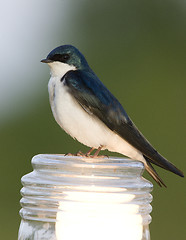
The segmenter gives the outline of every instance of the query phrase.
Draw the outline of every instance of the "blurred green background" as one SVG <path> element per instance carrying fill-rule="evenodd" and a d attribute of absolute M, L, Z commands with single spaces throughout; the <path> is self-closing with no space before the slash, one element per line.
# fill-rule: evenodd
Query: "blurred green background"
<path fill-rule="evenodd" d="M 112 0 L 76 1 L 71 0 L 65 1 L 50 0 L 30 1 L 16 0 L 1 2 L 1 53 L 0 106 L 1 110 L 0 119 L 0 126 L 1 172 L 0 176 L 1 202 L 0 235 L 3 240 L 16 239 L 20 222 L 19 212 L 20 208 L 19 201 L 21 197 L 19 192 L 22 187 L 20 181 L 21 177 L 32 170 L 31 158 L 38 153 L 63 153 L 74 152 L 78 150 L 87 151 L 87 148 L 76 142 L 64 133 L 56 123 L 51 112 L 48 99 L 47 85 L 49 77 L 49 69 L 38 61 L 45 57 L 53 48 L 63 44 L 73 44 L 85 55 L 91 67 L 104 83 L 120 101 L 130 116 L 138 127 L 156 148 L 179 168 L 186 172 L 185 151 L 185 126 L 186 114 L 185 110 L 186 68 L 186 2 L 180 0 L 150 1 L 126 0 L 110 1 Z M 154 183 L 152 222 L 150 226 L 152 240 L 163 239 L 175 240 L 186 238 L 185 218 L 186 210 L 186 187 L 185 180 L 158 168 L 159 173 L 169 188 L 160 188 L 145 172 L 144 176 Z"/>

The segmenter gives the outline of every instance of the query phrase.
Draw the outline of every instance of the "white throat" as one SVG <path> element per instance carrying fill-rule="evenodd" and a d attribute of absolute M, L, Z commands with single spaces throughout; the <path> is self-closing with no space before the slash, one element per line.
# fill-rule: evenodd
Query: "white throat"
<path fill-rule="evenodd" d="M 48 63 L 48 64 L 50 68 L 51 77 L 63 77 L 68 71 L 72 70 L 76 70 L 76 67 L 68 64 L 56 61 L 57 62 Z"/>

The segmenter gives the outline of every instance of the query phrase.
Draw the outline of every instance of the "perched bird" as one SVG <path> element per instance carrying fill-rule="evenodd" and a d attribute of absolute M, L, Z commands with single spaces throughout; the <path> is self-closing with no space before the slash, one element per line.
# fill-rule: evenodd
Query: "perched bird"
<path fill-rule="evenodd" d="M 40 61 L 49 65 L 51 73 L 51 77 L 48 84 L 48 88 L 51 107 L 54 117 L 58 124 L 70 135 L 83 144 L 92 148 L 87 152 L 86 156 L 90 156 L 90 154 L 94 149 L 98 149 L 92 157 L 96 157 L 101 149 L 107 149 L 113 152 L 117 152 L 136 160 L 143 162 L 147 171 L 155 180 L 160 186 L 166 186 L 153 167 L 152 163 L 183 177 L 183 173 L 156 151 L 137 128 L 127 114 L 119 102 L 103 84 L 89 66 L 85 58 L 79 50 L 73 46 L 69 45 L 63 45 L 56 48 L 49 53 L 46 59 Z"/>

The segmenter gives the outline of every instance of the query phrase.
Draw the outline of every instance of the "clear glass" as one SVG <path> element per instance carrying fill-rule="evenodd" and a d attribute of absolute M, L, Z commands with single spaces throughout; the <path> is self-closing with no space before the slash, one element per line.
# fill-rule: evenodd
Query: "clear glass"
<path fill-rule="evenodd" d="M 35 156 L 32 161 L 34 171 L 22 177 L 22 181 L 23 187 L 21 191 L 22 197 L 20 214 L 22 218 L 19 231 L 19 240 L 42 240 L 46 239 L 55 240 L 70 240 L 74 239 L 81 240 L 104 240 L 150 240 L 149 225 L 151 221 L 150 213 L 152 209 L 150 203 L 152 200 L 151 192 L 154 185 L 141 176 L 144 170 L 144 166 L 141 162 L 128 159 L 111 157 L 99 158 L 89 158 L 59 155 L 50 155 L 44 154 Z"/>

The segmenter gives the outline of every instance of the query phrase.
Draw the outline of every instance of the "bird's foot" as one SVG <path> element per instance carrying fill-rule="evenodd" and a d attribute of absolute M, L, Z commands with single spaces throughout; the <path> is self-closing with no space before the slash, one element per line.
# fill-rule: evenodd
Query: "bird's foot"
<path fill-rule="evenodd" d="M 94 149 L 94 147 L 90 148 L 89 151 L 84 155 L 87 157 L 91 157 L 90 153 L 91 155 L 91 153 Z"/>
<path fill-rule="evenodd" d="M 95 148 L 91 148 L 87 153 L 82 153 L 84 152 L 78 151 L 75 155 L 75 156 L 88 157 L 92 157 L 92 155 L 90 155 L 91 153 L 94 149 Z"/>
<path fill-rule="evenodd" d="M 95 158 L 106 158 L 104 157 L 110 158 L 106 155 L 98 155 L 103 147 L 102 144 L 96 151 L 93 155 L 90 155 L 90 157 Z"/>
<path fill-rule="evenodd" d="M 89 150 L 87 153 L 82 153 L 84 152 L 79 151 L 75 154 L 68 153 L 64 155 L 66 156 L 78 156 L 83 157 L 98 158 L 106 158 L 104 157 L 110 158 L 106 155 L 98 155 L 103 147 L 104 146 L 100 146 L 93 155 L 91 155 L 92 151 L 96 148 L 93 147 L 90 149 Z"/>
<path fill-rule="evenodd" d="M 65 156 L 81 156 L 85 157 L 87 155 L 85 154 L 80 151 L 78 151 L 78 152 L 74 154 L 70 153 L 66 153 Z"/>
<path fill-rule="evenodd" d="M 83 153 L 84 152 L 78 151 L 75 155 L 75 156 L 79 156 L 84 157 L 87 155 Z"/>

